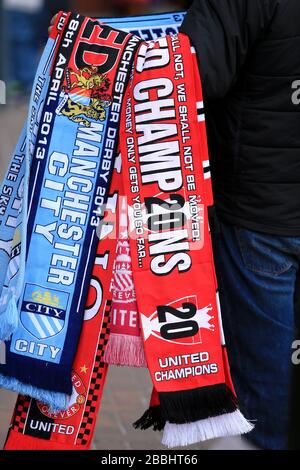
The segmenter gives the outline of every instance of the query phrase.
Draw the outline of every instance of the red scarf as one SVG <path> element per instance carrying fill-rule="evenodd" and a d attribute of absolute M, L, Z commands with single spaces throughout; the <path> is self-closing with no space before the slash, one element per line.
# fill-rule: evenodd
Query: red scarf
<path fill-rule="evenodd" d="M 147 367 L 146 362 L 137 306 L 135 290 L 133 282 L 131 257 L 130 252 L 128 229 L 127 204 L 127 200 L 124 194 L 123 182 L 121 180 L 120 193 L 119 216 L 117 249 L 112 282 L 112 302 L 110 332 L 109 339 L 104 358 L 108 364 L 113 365 L 139 367 Z"/>
<path fill-rule="evenodd" d="M 196 56 L 186 35 L 180 34 L 160 39 L 147 45 L 141 44 L 136 60 L 136 69 L 124 99 L 120 133 L 121 151 L 124 165 L 123 178 L 128 199 L 129 215 L 135 232 L 130 238 L 133 273 L 149 371 L 160 403 L 160 422 L 166 422 L 163 443 L 169 446 L 183 445 L 230 433 L 248 432 L 252 427 L 238 411 L 236 397 L 228 377 L 228 369 L 222 330 L 207 209 L 213 205 L 202 91 Z M 148 413 L 138 424 L 143 428 L 153 424 L 157 427 L 156 416 L 152 420 Z"/>

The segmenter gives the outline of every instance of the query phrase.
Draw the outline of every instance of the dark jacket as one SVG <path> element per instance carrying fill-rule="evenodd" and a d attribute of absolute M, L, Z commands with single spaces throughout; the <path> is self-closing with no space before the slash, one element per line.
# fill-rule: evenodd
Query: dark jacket
<path fill-rule="evenodd" d="M 197 51 L 203 85 L 215 200 L 218 214 L 222 220 L 254 230 L 285 236 L 300 236 L 300 0 L 196 0 L 187 14 L 181 30 L 189 35 Z"/>

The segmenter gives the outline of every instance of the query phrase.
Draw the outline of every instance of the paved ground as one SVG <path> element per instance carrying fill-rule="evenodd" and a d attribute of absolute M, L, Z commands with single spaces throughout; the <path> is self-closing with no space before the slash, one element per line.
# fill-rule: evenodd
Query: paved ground
<path fill-rule="evenodd" d="M 118 449 L 161 449 L 160 434 L 152 431 L 143 432 L 134 430 L 131 423 L 140 416 L 147 406 L 151 388 L 148 372 L 144 370 L 111 367 L 109 374 L 94 439 L 94 448 L 111 450 Z M 0 106 L 0 180 L 11 152 L 17 140 L 18 134 L 22 126 L 27 106 L 16 106 L 12 108 Z M 15 394 L 0 389 L 0 449 L 3 445 L 15 400 Z M 240 438 L 215 440 L 200 447 L 204 449 L 248 449 L 252 447 L 242 442 Z"/>

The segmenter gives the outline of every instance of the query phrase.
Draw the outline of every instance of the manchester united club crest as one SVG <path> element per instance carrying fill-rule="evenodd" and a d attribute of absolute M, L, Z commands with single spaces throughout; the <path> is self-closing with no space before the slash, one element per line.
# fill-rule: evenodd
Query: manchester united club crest
<path fill-rule="evenodd" d="M 86 389 L 83 382 L 81 378 L 77 372 L 73 371 L 72 374 L 72 393 L 69 404 L 68 408 L 66 410 L 55 413 L 51 413 L 48 406 L 40 402 L 36 402 L 41 413 L 50 418 L 55 420 L 59 419 L 63 420 L 69 418 L 70 418 L 80 411 L 86 400 Z M 82 373 L 87 373 L 87 369 L 85 365 L 81 366 Z"/>

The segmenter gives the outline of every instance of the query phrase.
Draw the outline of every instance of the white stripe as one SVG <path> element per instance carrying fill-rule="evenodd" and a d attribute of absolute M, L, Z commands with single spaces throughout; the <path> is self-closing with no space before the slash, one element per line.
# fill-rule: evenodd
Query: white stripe
<path fill-rule="evenodd" d="M 114 277 L 114 282 L 116 289 L 117 287 L 119 291 L 122 291 L 123 290 L 123 286 L 121 282 L 120 283 L 120 279 L 119 279 L 116 274 Z"/>
<path fill-rule="evenodd" d="M 62 327 L 59 321 L 57 320 L 59 319 L 53 318 L 52 319 L 53 323 L 55 324 L 59 332 L 60 330 L 61 332 Z"/>
<path fill-rule="evenodd" d="M 198 120 L 198 122 L 202 122 L 205 121 L 205 116 L 206 115 L 202 114 L 197 116 Z"/>
<path fill-rule="evenodd" d="M 196 51 L 194 47 L 192 45 L 191 49 L 191 53 L 194 54 L 196 53 Z"/>
<path fill-rule="evenodd" d="M 125 274 L 123 277 L 123 281 L 128 288 L 133 288 L 133 284 L 131 275 L 129 274 Z"/>
<path fill-rule="evenodd" d="M 61 34 L 58 34 L 53 45 L 48 57 L 47 61 L 44 68 L 43 72 L 45 75 L 47 68 L 48 68 L 54 54 L 56 47 L 57 44 L 60 39 Z"/>
<path fill-rule="evenodd" d="M 132 283 L 131 276 L 121 272 L 122 273 L 119 272 L 115 273 L 115 279 L 117 279 L 120 285 L 128 289 L 128 288 L 132 287 Z"/>
<path fill-rule="evenodd" d="M 31 188 L 32 193 L 28 210 L 27 219 L 28 221 L 30 213 L 32 204 L 33 202 L 33 198 L 35 194 L 35 188 L 38 176 L 40 166 L 40 162 L 39 161 L 37 167 L 36 171 L 35 178 L 32 189 Z"/>
<path fill-rule="evenodd" d="M 33 313 L 28 313 L 28 315 L 34 325 L 42 338 L 46 338 L 47 336 L 41 328 Z"/>
<path fill-rule="evenodd" d="M 86 264 L 83 276 L 83 280 L 81 289 L 77 306 L 77 313 L 80 305 L 83 293 L 83 290 L 85 286 L 88 263 L 86 263 Z M 92 246 L 95 235 L 95 231 L 93 231 L 92 237 L 90 243 L 86 259 L 89 260 Z"/>
<path fill-rule="evenodd" d="M 40 317 L 49 333 L 53 336 L 53 335 L 57 334 L 56 333 L 53 329 L 49 321 L 45 316 L 41 315 Z"/>
<path fill-rule="evenodd" d="M 30 412 L 32 404 L 32 399 L 30 399 L 30 402 L 29 407 L 27 412 L 25 421 L 24 426 L 24 428 L 22 432 L 24 435 L 26 430 L 27 425 L 27 421 L 30 415 Z"/>
<path fill-rule="evenodd" d="M 204 102 L 203 101 L 199 101 L 198 103 L 197 101 L 197 109 L 204 109 Z"/>
<path fill-rule="evenodd" d="M 203 167 L 206 168 L 210 167 L 210 161 L 209 160 L 205 160 L 204 162 L 203 160 Z"/>
<path fill-rule="evenodd" d="M 9 283 L 14 278 L 19 271 L 19 264 L 14 261 L 16 260 L 12 259 L 10 262 L 8 267 L 7 276 L 9 276 Z"/>
<path fill-rule="evenodd" d="M 204 173 L 204 179 L 206 180 L 211 178 L 211 172 L 208 172 Z"/>
<path fill-rule="evenodd" d="M 22 153 L 24 151 L 26 144 L 26 136 L 25 138 L 20 149 Z"/>
<path fill-rule="evenodd" d="M 222 317 L 221 312 L 221 308 L 219 296 L 219 292 L 217 290 L 216 295 L 216 299 L 218 316 L 220 329 L 221 339 L 221 345 L 224 346 L 225 346 L 225 339 L 223 327 Z"/>

